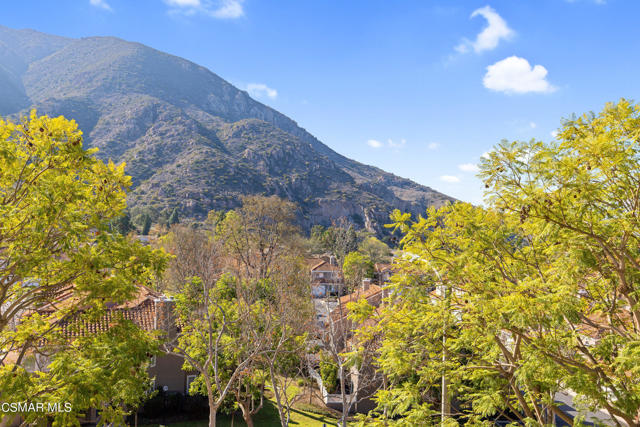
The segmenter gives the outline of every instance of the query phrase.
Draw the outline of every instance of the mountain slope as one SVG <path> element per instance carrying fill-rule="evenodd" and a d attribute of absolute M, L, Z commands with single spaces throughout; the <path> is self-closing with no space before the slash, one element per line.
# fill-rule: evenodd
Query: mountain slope
<path fill-rule="evenodd" d="M 301 224 L 306 228 L 315 223 L 328 224 L 342 216 L 380 234 L 390 211 L 395 208 L 420 213 L 429 205 L 440 205 L 452 199 L 429 188 L 349 159 L 333 151 L 284 115 L 254 100 L 212 72 L 191 62 L 142 45 L 110 37 L 68 39 L 27 30 L 0 28 L 0 114 L 21 115 L 33 106 L 41 113 L 64 116 L 75 119 L 85 134 L 86 145 L 100 148 L 99 156 L 127 162 L 127 172 L 133 177 L 134 189 L 128 198 L 132 206 L 151 206 L 160 210 L 178 207 L 183 217 L 203 218 L 209 210 L 236 207 L 242 194 L 276 194 L 299 203 Z"/>

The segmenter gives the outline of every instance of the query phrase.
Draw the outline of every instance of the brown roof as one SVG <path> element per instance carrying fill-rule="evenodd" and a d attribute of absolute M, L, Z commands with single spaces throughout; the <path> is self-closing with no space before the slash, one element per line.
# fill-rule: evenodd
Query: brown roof
<path fill-rule="evenodd" d="M 144 330 L 151 331 L 155 329 L 156 309 L 156 300 L 165 299 L 164 295 L 144 286 L 138 286 L 135 296 L 131 299 L 121 304 L 111 303 L 105 303 L 106 309 L 100 318 L 94 321 L 88 321 L 82 314 L 84 308 L 80 306 L 76 313 L 65 317 L 57 322 L 64 338 L 73 338 L 106 331 L 120 318 L 130 320 Z M 60 292 L 55 301 L 37 309 L 38 314 L 52 314 L 61 309 L 70 307 L 73 303 L 77 303 L 79 298 L 74 293 L 71 287 Z"/>
<path fill-rule="evenodd" d="M 338 266 L 330 264 L 328 261 L 324 260 L 319 260 L 319 262 L 311 267 L 310 270 L 313 271 L 323 271 L 340 272 L 341 270 Z"/>
<path fill-rule="evenodd" d="M 331 313 L 332 318 L 336 319 L 340 318 L 340 315 L 347 316 L 348 312 L 346 305 L 350 302 L 356 302 L 363 298 L 367 300 L 372 306 L 377 307 L 379 306 L 382 300 L 382 288 L 372 283 L 367 290 L 359 289 L 350 294 L 340 297 L 338 306 Z"/>

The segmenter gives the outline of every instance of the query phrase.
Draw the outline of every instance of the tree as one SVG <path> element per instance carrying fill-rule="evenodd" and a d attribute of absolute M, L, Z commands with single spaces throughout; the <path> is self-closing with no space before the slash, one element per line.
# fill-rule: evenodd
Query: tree
<path fill-rule="evenodd" d="M 55 425 L 79 425 L 77 417 L 92 407 L 100 407 L 104 421 L 122 421 L 127 406 L 134 407 L 142 400 L 149 381 L 145 369 L 149 353 L 154 351 L 153 338 L 122 316 L 115 315 L 110 328 L 104 332 L 88 333 L 88 328 L 105 310 L 105 301 L 121 303 L 131 298 L 140 284 L 149 284 L 163 268 L 165 259 L 162 254 L 110 230 L 110 224 L 121 216 L 126 206 L 125 191 L 130 185 L 130 178 L 124 174 L 124 165 L 105 164 L 94 156 L 96 150 L 83 150 L 81 133 L 74 122 L 62 118 L 38 117 L 34 111 L 19 124 L 0 120 L 0 308 L 0 402 L 69 402 L 70 412 L 20 412 L 0 416 L 2 422 L 9 422 L 14 415 L 23 417 L 25 425 L 52 417 Z M 48 314 L 38 310 L 48 304 L 55 304 L 62 291 L 70 295 L 63 307 Z M 79 325 L 75 338 L 65 334 L 61 327 L 67 320 Z"/>
<path fill-rule="evenodd" d="M 131 218 L 128 210 L 125 210 L 121 216 L 120 216 L 111 223 L 112 225 L 111 229 L 123 235 L 127 235 L 127 234 L 135 229 L 131 221 Z"/>
<path fill-rule="evenodd" d="M 167 277 L 178 291 L 176 313 L 179 323 L 186 326 L 176 333 L 168 329 L 164 350 L 185 358 L 185 366 L 200 372 L 195 388 L 209 397 L 210 425 L 214 426 L 217 410 L 233 395 L 246 423 L 251 426 L 253 417 L 262 407 L 266 381 L 270 380 L 281 419 L 287 426 L 292 399 L 285 393 L 293 372 L 292 359 L 305 348 L 306 328 L 311 317 L 309 283 L 305 264 L 298 254 L 293 204 L 278 198 L 244 197 L 242 207 L 224 214 L 214 213 L 210 215 L 213 231 L 199 230 L 174 226 L 168 236 L 162 239 L 162 244 L 175 256 L 170 265 Z"/>
<path fill-rule="evenodd" d="M 259 280 L 268 278 L 278 257 L 288 254 L 298 230 L 294 223 L 296 206 L 292 203 L 274 196 L 269 197 L 257 196 L 243 196 L 241 208 L 227 212 L 224 218 L 219 225 L 216 236 L 223 244 L 225 249 L 234 262 L 234 269 L 239 277 Z"/>
<path fill-rule="evenodd" d="M 344 257 L 350 252 L 357 250 L 359 238 L 358 234 L 352 224 L 343 218 L 333 223 L 330 227 L 326 228 L 320 225 L 313 226 L 310 235 L 309 244 L 311 251 L 316 253 L 323 252 L 328 252 L 335 256 L 341 264 L 344 260 Z"/>
<path fill-rule="evenodd" d="M 391 252 L 388 246 L 383 242 L 373 236 L 369 236 L 360 242 L 358 246 L 358 252 L 366 255 L 370 258 L 373 263 L 385 263 L 389 262 L 391 256 Z"/>
<path fill-rule="evenodd" d="M 142 221 L 142 229 L 141 234 L 145 236 L 147 236 L 149 233 L 152 223 L 151 218 L 148 214 L 144 214 Z"/>
<path fill-rule="evenodd" d="M 481 165 L 481 175 L 486 185 L 488 206 L 483 208 L 461 203 L 430 211 L 413 223 L 409 214 L 393 213 L 394 228 L 404 232 L 402 274 L 394 279 L 390 293 L 399 296 L 381 310 L 378 320 L 383 338 L 379 362 L 390 386 L 378 394 L 378 417 L 366 425 L 389 425 L 400 414 L 404 423 L 436 424 L 436 405 L 442 400 L 445 383 L 459 402 L 452 410 L 458 420 L 474 425 L 500 416 L 528 424 L 546 425 L 556 416 L 573 426 L 578 423 L 555 401 L 560 393 L 574 395 L 573 406 L 584 411 L 598 408 L 608 413 L 613 424 L 640 425 L 640 376 L 637 367 L 640 346 L 637 279 L 639 273 L 640 239 L 636 232 L 640 214 L 640 146 L 640 108 L 625 100 L 607 105 L 601 113 L 566 121 L 555 142 L 502 142 Z"/>
<path fill-rule="evenodd" d="M 329 252 L 336 256 L 337 260 L 341 265 L 343 263 L 347 254 L 357 250 L 358 242 L 358 238 L 357 233 L 352 224 L 343 219 L 336 223 L 326 231 L 327 235 L 327 243 Z"/>
<path fill-rule="evenodd" d="M 178 212 L 177 208 L 174 208 L 168 219 L 167 224 L 170 227 L 175 224 L 179 223 L 179 219 Z"/>
<path fill-rule="evenodd" d="M 231 275 L 224 275 L 213 284 L 207 284 L 197 277 L 184 284 L 181 291 L 176 295 L 175 320 L 167 319 L 164 351 L 182 357 L 185 362 L 185 369 L 196 370 L 199 375 L 191 390 L 207 395 L 210 413 L 208 426 L 215 427 L 217 412 L 227 397 L 237 386 L 239 381 L 251 380 L 249 373 L 252 364 L 258 355 L 264 352 L 267 340 L 262 328 L 258 327 L 261 308 L 260 304 L 251 305 L 243 298 L 239 298 L 238 291 L 243 285 Z M 178 332 L 174 330 L 175 321 L 183 325 Z M 249 411 L 245 412 L 244 407 L 243 414 L 250 424 Z M 243 405 L 242 400 L 237 403 Z"/>
<path fill-rule="evenodd" d="M 197 277 L 204 282 L 206 287 L 211 288 L 223 273 L 223 254 L 220 240 L 216 240 L 211 232 L 201 229 L 196 229 L 178 224 L 173 226 L 168 233 L 159 239 L 159 246 L 173 256 L 160 283 L 161 289 L 173 292 L 179 292 L 184 284 L 190 281 L 192 277 Z"/>
<path fill-rule="evenodd" d="M 379 342 L 378 331 L 370 332 L 374 328 L 362 328 L 366 325 L 376 321 L 374 310 L 364 298 L 360 299 L 360 293 L 354 293 L 349 302 L 340 300 L 337 306 L 327 317 L 327 323 L 320 336 L 322 343 L 322 354 L 320 367 L 323 384 L 328 393 L 339 395 L 341 400 L 341 410 L 340 425 L 346 427 L 348 418 L 352 408 L 357 407 L 358 403 L 372 396 L 377 388 L 382 385 L 382 378 L 375 359 L 378 355 Z"/>
<path fill-rule="evenodd" d="M 365 255 L 358 252 L 349 252 L 344 259 L 343 267 L 342 268 L 345 281 L 352 291 L 359 286 L 364 278 L 373 278 L 374 267 L 368 255 Z"/>

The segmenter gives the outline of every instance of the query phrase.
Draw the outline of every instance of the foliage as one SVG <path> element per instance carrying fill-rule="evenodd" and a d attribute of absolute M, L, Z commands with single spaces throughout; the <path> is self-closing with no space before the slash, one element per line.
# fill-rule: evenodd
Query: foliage
<path fill-rule="evenodd" d="M 364 278 L 373 278 L 374 266 L 368 255 L 361 254 L 360 252 L 349 252 L 344 259 L 343 267 L 342 268 L 345 281 L 352 289 L 360 285 Z"/>
<path fill-rule="evenodd" d="M 142 227 L 141 234 L 145 236 L 147 236 L 149 233 L 152 223 L 151 218 L 148 214 L 144 214 L 143 218 L 142 219 Z"/>
<path fill-rule="evenodd" d="M 311 316 L 307 267 L 297 248 L 296 229 L 293 224 L 295 205 L 281 199 L 253 196 L 244 198 L 242 207 L 224 214 L 212 213 L 204 230 L 175 225 L 159 243 L 176 257 L 171 261 L 167 277 L 167 286 L 177 291 L 175 313 L 182 328 L 165 346 L 165 350 L 183 357 L 185 369 L 196 370 L 200 374 L 192 386 L 193 391 L 207 395 L 213 424 L 217 410 L 228 408 L 231 396 L 248 424 L 263 406 L 265 381 L 270 378 L 281 419 L 289 418 L 290 399 L 283 392 L 296 375 L 300 364 L 299 354 L 305 349 L 307 323 Z"/>
<path fill-rule="evenodd" d="M 312 248 L 317 252 L 327 252 L 337 257 L 341 264 L 347 254 L 356 250 L 358 246 L 359 239 L 358 234 L 352 224 L 343 219 L 336 222 L 331 226 L 326 228 L 320 225 L 316 225 L 312 228 L 310 238 Z"/>
<path fill-rule="evenodd" d="M 174 208 L 171 213 L 167 221 L 167 224 L 169 227 L 178 223 L 179 223 L 179 217 L 177 208 Z"/>
<path fill-rule="evenodd" d="M 122 215 L 118 217 L 118 218 L 111 222 L 111 229 L 123 235 L 127 235 L 130 232 L 136 229 L 131 221 L 131 217 L 128 211 L 129 210 L 125 210 Z"/>
<path fill-rule="evenodd" d="M 449 391 L 459 402 L 454 409 L 457 419 L 472 426 L 503 415 L 530 425 L 549 423 L 551 414 L 570 422 L 568 414 L 553 400 L 557 392 L 575 393 L 574 404 L 579 410 L 603 410 L 633 425 L 640 409 L 640 382 L 632 367 L 640 352 L 638 288 L 640 245 L 637 229 L 640 213 L 640 147 L 640 108 L 625 100 L 607 105 L 601 113 L 566 121 L 555 142 L 502 142 L 481 165 L 481 175 L 486 183 L 488 206 L 484 208 L 461 203 L 438 210 L 432 209 L 413 223 L 409 215 L 394 212 L 393 227 L 403 232 L 403 274 L 395 277 L 390 294 L 403 295 L 384 308 L 379 319 L 384 337 L 379 362 L 389 381 L 389 388 L 377 394 L 380 422 L 402 425 L 405 419 L 424 417 L 423 424 L 437 423 L 434 412 L 441 397 L 440 380 L 443 374 L 449 382 Z M 403 422 L 389 419 L 402 415 Z"/>
<path fill-rule="evenodd" d="M 369 236 L 361 241 L 358 246 L 358 252 L 367 255 L 373 263 L 386 263 L 390 261 L 391 256 L 391 252 L 388 246 L 383 242 L 373 236 Z"/>
<path fill-rule="evenodd" d="M 328 393 L 333 393 L 336 391 L 338 384 L 338 366 L 332 359 L 328 357 L 324 357 L 320 362 L 320 375 L 322 379 L 323 384 Z"/>
<path fill-rule="evenodd" d="M 114 316 L 111 326 L 106 332 L 90 332 L 89 326 L 102 317 L 105 309 L 104 302 L 122 303 L 132 297 L 138 285 L 148 285 L 164 267 L 165 256 L 110 230 L 110 226 L 125 210 L 125 191 L 130 185 L 130 178 L 124 175 L 124 165 L 105 164 L 94 157 L 95 150 L 85 151 L 82 146 L 82 135 L 74 122 L 62 118 L 38 117 L 34 111 L 17 124 L 0 120 L 0 267 L 0 304 L 3 308 L 0 323 L 0 386 L 3 401 L 69 402 L 73 406 L 70 412 L 47 414 L 35 412 L 20 414 L 29 422 L 51 415 L 55 425 L 73 425 L 78 423 L 77 416 L 92 407 L 101 407 L 104 422 L 122 419 L 126 405 L 136 407 L 143 397 L 148 381 L 145 367 L 149 353 L 154 351 L 153 338 L 122 317 Z M 63 290 L 70 295 L 62 309 L 45 311 L 39 309 L 55 302 Z M 62 331 L 61 323 L 73 320 L 78 325 L 72 338 Z"/>

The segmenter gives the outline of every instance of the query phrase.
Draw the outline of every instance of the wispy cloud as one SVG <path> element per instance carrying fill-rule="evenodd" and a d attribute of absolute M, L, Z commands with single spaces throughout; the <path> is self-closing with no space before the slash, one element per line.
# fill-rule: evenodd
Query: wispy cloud
<path fill-rule="evenodd" d="M 247 86 L 247 91 L 252 97 L 257 98 L 267 97 L 271 99 L 276 99 L 278 94 L 277 90 L 269 87 L 265 84 L 259 83 L 248 83 Z"/>
<path fill-rule="evenodd" d="M 451 183 L 457 183 L 461 182 L 460 178 L 456 176 L 450 175 L 442 175 L 441 177 L 440 175 L 440 180 L 444 182 Z"/>
<path fill-rule="evenodd" d="M 466 53 L 472 50 L 476 53 L 495 49 L 499 44 L 501 40 L 507 40 L 513 37 L 515 33 L 507 24 L 505 20 L 490 6 L 485 7 L 474 10 L 470 17 L 482 16 L 487 22 L 487 26 L 479 33 L 474 41 L 464 39 L 460 44 L 455 47 L 456 52 L 461 53 Z"/>
<path fill-rule="evenodd" d="M 113 11 L 113 10 L 109 4 L 104 0 L 91 0 L 89 1 L 92 6 L 105 10 L 109 11 Z"/>
<path fill-rule="evenodd" d="M 428 144 L 427 148 L 430 150 L 437 150 L 440 146 L 440 144 L 435 142 L 432 142 Z"/>
<path fill-rule="evenodd" d="M 605 0 L 585 0 L 598 5 L 604 5 L 608 2 Z M 582 0 L 564 0 L 568 3 L 577 3 L 581 1 Z"/>
<path fill-rule="evenodd" d="M 474 173 L 479 171 L 479 169 L 477 165 L 473 163 L 465 163 L 463 164 L 458 165 L 458 166 L 459 169 L 464 172 L 474 172 Z"/>
<path fill-rule="evenodd" d="M 401 139 L 401 140 L 397 142 L 391 139 L 388 139 L 387 143 L 389 147 L 394 148 L 401 148 L 405 146 L 406 145 L 406 141 L 405 139 Z"/>
<path fill-rule="evenodd" d="M 381 142 L 377 140 L 373 139 L 369 139 L 367 142 L 367 145 L 373 148 L 377 149 L 383 147 L 384 144 Z"/>
<path fill-rule="evenodd" d="M 235 19 L 244 16 L 243 0 L 163 0 L 170 7 L 169 12 L 189 16 L 197 14 L 201 14 L 215 18 L 222 19 Z"/>
<path fill-rule="evenodd" d="M 377 149 L 381 148 L 386 147 L 394 149 L 399 149 L 403 148 L 406 144 L 406 139 L 395 140 L 391 139 L 387 139 L 386 144 L 379 140 L 373 139 L 367 140 L 367 145 L 373 148 Z"/>
<path fill-rule="evenodd" d="M 526 59 L 515 56 L 511 56 L 487 67 L 487 72 L 483 79 L 484 86 L 488 89 L 509 94 L 521 94 L 533 92 L 542 93 L 548 93 L 557 90 L 546 79 L 548 73 L 545 67 L 541 65 L 536 65 L 532 67 Z"/>

